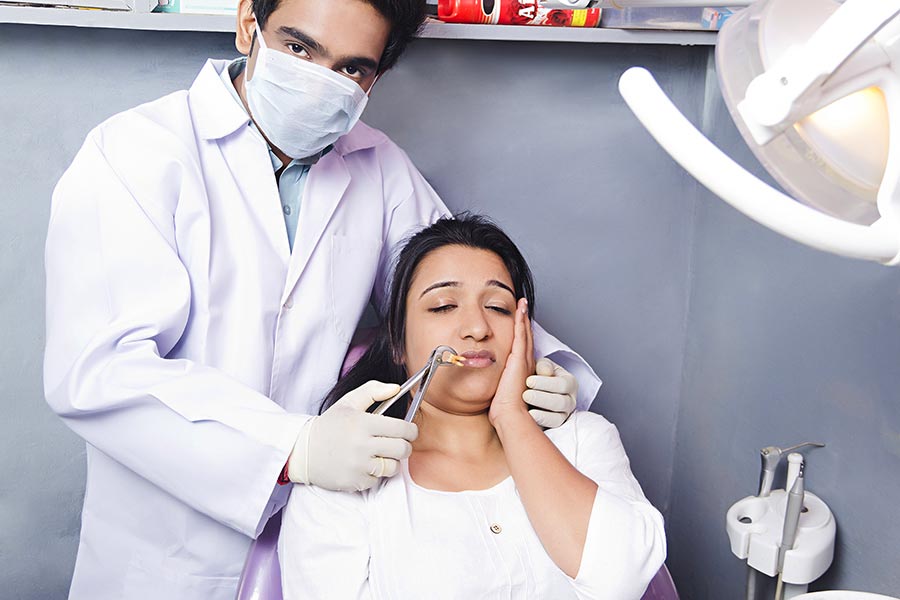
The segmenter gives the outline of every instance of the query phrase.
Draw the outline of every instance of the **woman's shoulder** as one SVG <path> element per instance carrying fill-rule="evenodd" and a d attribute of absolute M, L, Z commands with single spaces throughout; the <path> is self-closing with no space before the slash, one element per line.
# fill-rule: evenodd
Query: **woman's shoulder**
<path fill-rule="evenodd" d="M 579 448 L 591 443 L 591 440 L 614 438 L 618 440 L 618 432 L 615 426 L 603 416 L 593 412 L 576 410 L 565 423 L 556 428 L 546 430 L 545 434 L 570 461 L 575 463 Z"/>
<path fill-rule="evenodd" d="M 613 428 L 615 427 L 610 421 L 600 414 L 588 411 L 575 410 L 568 421 L 574 422 L 575 427 Z"/>
<path fill-rule="evenodd" d="M 551 437 L 554 433 L 577 436 L 579 431 L 586 430 L 599 432 L 614 430 L 617 428 L 602 415 L 589 411 L 576 410 L 571 415 L 567 421 L 557 428 L 553 429 L 549 429 L 545 432 Z"/>

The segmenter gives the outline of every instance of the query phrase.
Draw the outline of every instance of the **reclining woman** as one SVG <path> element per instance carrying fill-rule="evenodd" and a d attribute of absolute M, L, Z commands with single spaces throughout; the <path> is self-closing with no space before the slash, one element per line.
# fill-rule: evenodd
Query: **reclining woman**
<path fill-rule="evenodd" d="M 646 499 L 632 473 L 616 428 L 597 413 L 575 411 L 564 425 L 544 432 L 529 414 L 523 397 L 527 378 L 535 373 L 530 322 L 535 307 L 531 272 L 515 244 L 497 227 L 482 217 L 464 215 L 439 221 L 410 238 L 398 258 L 392 282 L 387 318 L 369 349 L 326 398 L 323 409 L 368 380 L 370 386 L 394 388 L 423 365 L 438 345 L 449 345 L 465 358 L 464 365 L 438 368 L 415 419 L 420 431 L 410 457 L 402 462 L 399 474 L 362 493 L 333 492 L 310 486 L 296 486 L 285 510 L 279 546 L 285 600 L 316 598 L 340 599 L 373 598 L 420 599 L 501 598 L 638 600 L 666 557 L 662 516 Z"/>

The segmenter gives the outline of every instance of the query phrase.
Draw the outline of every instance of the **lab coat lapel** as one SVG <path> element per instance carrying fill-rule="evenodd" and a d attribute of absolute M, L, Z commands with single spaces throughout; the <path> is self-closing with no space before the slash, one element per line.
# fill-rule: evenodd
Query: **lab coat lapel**
<path fill-rule="evenodd" d="M 287 271 L 290 254 L 281 208 L 280 198 L 268 150 L 263 139 L 248 127 L 249 118 L 243 108 L 237 104 L 223 83 L 220 74 L 227 68 L 228 60 L 208 60 L 188 92 L 192 118 L 198 135 L 208 142 L 217 144 L 242 200 L 248 208 L 248 212 L 255 221 L 255 227 L 261 231 L 281 263 L 282 273 Z M 210 182 L 209 186 L 216 186 L 219 182 Z M 256 243 L 254 239 L 246 243 Z"/>
<path fill-rule="evenodd" d="M 350 174 L 342 156 L 336 149 L 323 157 L 310 170 L 303 195 L 295 240 L 282 302 L 283 304 L 295 287 L 312 254 L 319 243 L 350 182 Z"/>
<path fill-rule="evenodd" d="M 263 231 L 268 242 L 281 260 L 282 268 L 287 271 L 290 258 L 290 250 L 284 224 L 279 193 L 270 158 L 264 142 L 248 129 L 219 145 L 245 203 L 254 207 L 250 212 L 258 218 L 258 227 Z"/>

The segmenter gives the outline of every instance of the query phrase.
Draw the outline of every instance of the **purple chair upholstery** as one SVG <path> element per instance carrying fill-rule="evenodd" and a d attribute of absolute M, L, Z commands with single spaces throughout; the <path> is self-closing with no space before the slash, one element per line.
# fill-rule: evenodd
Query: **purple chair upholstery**
<path fill-rule="evenodd" d="M 277 546 L 281 523 L 281 512 L 269 520 L 260 536 L 252 543 L 247 556 L 239 584 L 236 600 L 283 600 L 280 569 L 277 551 Z M 651 581 L 641 600 L 679 600 L 673 581 L 664 564 Z M 372 340 L 373 335 L 371 331 L 363 331 L 360 337 L 355 339 L 344 361 L 341 375 L 345 374 L 362 355 Z"/>
<path fill-rule="evenodd" d="M 261 534 L 252 543 L 246 559 L 238 587 L 237 600 L 283 600 L 281 582 L 281 574 L 277 551 L 278 537 L 280 530 L 282 516 L 280 511 L 270 519 Z"/>
<path fill-rule="evenodd" d="M 664 563 L 657 573 L 651 580 L 646 591 L 642 597 L 642 600 L 680 600 L 672 578 Z"/>

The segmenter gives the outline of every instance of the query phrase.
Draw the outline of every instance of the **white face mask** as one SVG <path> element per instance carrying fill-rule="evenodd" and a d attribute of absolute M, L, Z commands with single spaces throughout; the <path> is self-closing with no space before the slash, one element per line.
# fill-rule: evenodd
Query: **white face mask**
<path fill-rule="evenodd" d="M 319 153 L 353 128 L 367 104 L 368 96 L 359 85 L 345 77 L 310 61 L 268 48 L 257 23 L 256 30 L 259 48 L 252 78 L 245 81 L 247 100 L 253 119 L 271 143 L 291 158 L 305 158 Z"/>

